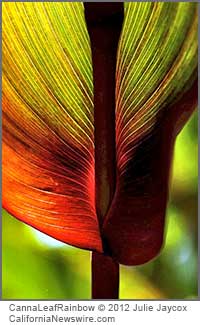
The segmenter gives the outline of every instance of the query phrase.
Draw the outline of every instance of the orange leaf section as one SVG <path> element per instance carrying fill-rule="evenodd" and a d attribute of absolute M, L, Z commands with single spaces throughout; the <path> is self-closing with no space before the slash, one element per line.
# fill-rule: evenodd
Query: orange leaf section
<path fill-rule="evenodd" d="M 91 193 L 94 194 L 93 173 L 93 168 L 87 170 L 84 165 L 86 158 L 83 152 L 79 152 L 78 148 L 73 148 L 61 143 L 49 133 L 48 140 L 42 139 L 37 128 L 29 137 L 23 130 L 14 125 L 4 116 L 3 122 L 5 126 L 3 135 L 4 139 L 3 148 L 3 207 L 10 213 L 22 221 L 51 236 L 66 243 L 82 248 L 101 251 L 101 243 L 97 221 L 95 217 L 95 211 L 92 205 Z M 13 106 L 8 106 L 11 110 Z"/>

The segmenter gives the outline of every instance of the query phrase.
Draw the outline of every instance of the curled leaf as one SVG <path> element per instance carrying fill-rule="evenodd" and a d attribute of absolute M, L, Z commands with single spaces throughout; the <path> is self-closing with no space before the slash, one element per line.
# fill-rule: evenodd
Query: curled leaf
<path fill-rule="evenodd" d="M 122 264 L 140 264 L 146 262 L 158 253 L 163 243 L 164 220 L 168 194 L 170 168 L 175 138 L 185 121 L 189 117 L 196 105 L 197 99 L 197 83 L 193 83 L 197 76 L 196 72 L 197 60 L 197 8 L 195 4 L 189 3 L 126 3 L 125 8 L 125 20 L 118 51 L 116 79 L 116 140 L 117 162 L 117 182 L 115 196 L 104 224 L 104 233 L 113 256 Z"/>

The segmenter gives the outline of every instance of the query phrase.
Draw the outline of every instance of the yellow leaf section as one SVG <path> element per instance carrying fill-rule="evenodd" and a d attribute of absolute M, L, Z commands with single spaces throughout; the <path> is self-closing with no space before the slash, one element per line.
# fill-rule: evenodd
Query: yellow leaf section
<path fill-rule="evenodd" d="M 133 153 L 141 139 L 153 129 L 160 117 L 165 114 L 169 105 L 175 101 L 183 91 L 190 87 L 192 79 L 196 77 L 195 71 L 197 66 L 197 4 L 186 2 L 172 3 L 156 2 L 134 3 L 125 3 L 125 19 L 118 51 L 117 69 L 116 76 L 117 81 L 116 92 L 116 134 L 118 165 L 120 171 L 124 170 L 127 162 Z"/>
<path fill-rule="evenodd" d="M 93 127 L 92 78 L 92 69 L 88 34 L 84 20 L 84 13 L 82 4 L 76 3 L 57 3 L 55 4 L 47 2 L 41 3 L 16 3 L 3 3 L 3 71 L 4 93 L 12 102 L 13 94 L 17 96 L 22 103 L 25 103 L 27 110 L 37 115 L 38 119 L 42 119 L 54 131 L 61 137 L 80 147 L 88 151 L 93 147 Z M 21 115 L 18 121 L 20 126 L 24 126 L 28 121 L 30 113 L 24 111 L 24 120 Z M 13 114 L 19 114 L 24 109 L 18 107 L 17 112 L 6 112 L 13 117 Z"/>

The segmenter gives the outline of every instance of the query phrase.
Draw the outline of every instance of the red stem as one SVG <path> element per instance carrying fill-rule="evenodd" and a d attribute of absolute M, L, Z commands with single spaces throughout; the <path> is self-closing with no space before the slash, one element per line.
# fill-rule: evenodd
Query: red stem
<path fill-rule="evenodd" d="M 91 43 L 93 70 L 94 96 L 94 122 L 95 130 L 94 134 L 95 150 L 95 186 L 96 210 L 101 232 L 104 219 L 112 201 L 114 195 L 116 182 L 116 159 L 115 136 L 115 77 L 117 50 L 123 19 L 123 3 L 85 3 L 85 16 Z M 111 257 L 107 256 L 109 252 L 102 234 L 105 255 L 101 254 L 93 253 L 92 258 L 92 297 L 96 299 L 118 299 L 119 277 L 119 265 L 113 261 Z"/>
<path fill-rule="evenodd" d="M 107 256 L 94 252 L 92 254 L 92 298 L 95 299 L 118 299 L 119 287 L 119 264 L 114 261 L 111 257 Z"/>
<path fill-rule="evenodd" d="M 116 171 L 115 142 L 115 78 L 116 64 L 117 48 L 123 20 L 123 4 L 117 3 L 108 3 L 104 4 L 100 3 L 85 3 L 85 15 L 91 43 L 93 70 L 94 98 L 94 123 L 95 129 L 94 133 L 95 151 L 95 177 L 96 199 L 96 210 L 100 226 L 101 228 L 105 216 L 112 200 L 115 190 Z"/>

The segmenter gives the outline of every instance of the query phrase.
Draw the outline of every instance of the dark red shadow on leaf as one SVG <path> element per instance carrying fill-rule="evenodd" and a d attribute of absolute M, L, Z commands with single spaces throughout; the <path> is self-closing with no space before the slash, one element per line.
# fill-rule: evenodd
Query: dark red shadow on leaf
<path fill-rule="evenodd" d="M 107 243 L 108 250 L 115 260 L 122 264 L 131 265 L 143 264 L 156 256 L 159 252 L 163 244 L 166 208 L 168 200 L 170 174 L 170 170 L 173 154 L 173 149 L 176 136 L 185 122 L 194 110 L 197 104 L 197 81 L 195 81 L 191 89 L 188 90 L 178 102 L 168 109 L 164 116 L 160 116 L 152 132 L 145 137 L 138 146 L 127 165 L 126 172 L 122 175 L 118 174 L 117 181 L 116 193 L 109 211 L 105 219 L 103 227 L 103 233 L 104 239 Z M 182 126 L 180 123 L 180 114 L 183 116 L 182 121 Z"/>

